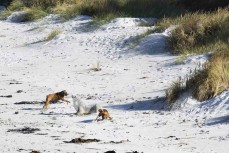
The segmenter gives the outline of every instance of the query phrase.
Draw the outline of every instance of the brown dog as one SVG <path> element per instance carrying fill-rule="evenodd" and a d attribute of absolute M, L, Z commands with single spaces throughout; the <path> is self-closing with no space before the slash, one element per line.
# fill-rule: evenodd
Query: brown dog
<path fill-rule="evenodd" d="M 50 102 L 54 101 L 55 102 L 59 101 L 60 100 L 64 101 L 68 103 L 71 103 L 69 101 L 64 99 L 65 98 L 63 97 L 68 95 L 66 91 L 67 90 L 63 90 L 63 91 L 47 95 L 46 98 L 45 105 L 44 103 L 43 109 L 47 109 Z"/>
<path fill-rule="evenodd" d="M 105 109 L 99 109 L 99 111 L 98 109 L 99 113 L 96 119 L 94 120 L 97 121 L 99 120 L 97 119 L 101 116 L 102 116 L 102 120 L 107 119 L 113 120 L 112 119 L 109 114 L 109 112 Z"/>

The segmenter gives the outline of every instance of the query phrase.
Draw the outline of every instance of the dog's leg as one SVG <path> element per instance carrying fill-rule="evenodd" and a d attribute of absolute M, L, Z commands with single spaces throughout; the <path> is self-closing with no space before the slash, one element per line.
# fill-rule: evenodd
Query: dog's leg
<path fill-rule="evenodd" d="M 96 117 L 95 121 L 97 121 L 100 116 L 100 114 Z"/>
<path fill-rule="evenodd" d="M 43 110 L 48 109 L 48 107 L 50 100 L 47 95 L 45 103 L 43 107 Z"/>
<path fill-rule="evenodd" d="M 63 98 L 60 99 L 68 104 L 69 103 L 71 102 L 67 100 L 66 100 Z"/>

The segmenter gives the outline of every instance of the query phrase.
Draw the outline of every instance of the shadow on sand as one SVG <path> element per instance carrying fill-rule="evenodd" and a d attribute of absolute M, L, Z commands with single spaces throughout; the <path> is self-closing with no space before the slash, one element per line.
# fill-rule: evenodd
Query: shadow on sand
<path fill-rule="evenodd" d="M 165 97 L 159 97 L 161 98 L 157 98 L 148 100 L 140 101 L 124 104 L 114 105 L 106 107 L 109 108 L 122 110 L 137 111 L 154 110 L 164 110 L 165 111 L 169 110 L 167 103 L 166 105 L 166 101 Z"/>
<path fill-rule="evenodd" d="M 229 122 L 229 115 L 225 115 L 225 116 L 218 117 L 210 119 L 206 122 L 206 125 L 210 126 L 218 124 L 228 124 Z"/>
<path fill-rule="evenodd" d="M 76 114 L 74 113 L 62 113 L 48 112 L 50 113 L 41 112 L 40 115 L 54 116 L 60 116 L 58 115 L 63 116 L 73 116 Z"/>
<path fill-rule="evenodd" d="M 41 108 L 23 108 L 20 110 L 29 110 L 27 111 L 32 110 L 41 110 Z"/>
<path fill-rule="evenodd" d="M 88 119 L 90 120 L 85 120 L 78 122 L 81 123 L 91 123 L 95 120 L 91 119 Z"/>
<path fill-rule="evenodd" d="M 28 103 L 28 105 L 32 104 L 30 105 L 39 104 L 44 104 L 44 101 L 23 101 L 19 102 L 16 102 L 13 104 L 18 105 L 27 105 Z"/>

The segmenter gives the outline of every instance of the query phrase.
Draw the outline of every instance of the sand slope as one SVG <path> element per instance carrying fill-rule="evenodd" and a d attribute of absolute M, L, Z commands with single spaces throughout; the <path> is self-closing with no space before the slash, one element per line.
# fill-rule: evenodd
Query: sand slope
<path fill-rule="evenodd" d="M 0 144 L 1 152 L 30 152 L 34 150 L 42 152 L 71 152 L 92 153 L 113 150 L 119 153 L 133 152 L 156 153 L 182 153 L 186 152 L 199 153 L 226 153 L 228 149 L 229 136 L 228 117 L 228 91 L 209 101 L 201 103 L 191 99 L 187 100 L 186 105 L 175 110 L 169 111 L 164 98 L 166 88 L 177 78 L 185 76 L 190 70 L 195 68 L 197 63 L 205 60 L 206 56 L 200 57 L 193 56 L 184 64 L 176 64 L 176 56 L 169 54 L 166 48 L 166 40 L 169 30 L 163 33 L 152 34 L 143 39 L 138 44 L 130 44 L 136 35 L 144 33 L 147 29 L 155 27 L 141 27 L 137 25 L 142 22 L 152 22 L 156 19 L 118 18 L 105 25 L 98 27 L 92 24 L 92 18 L 87 16 L 80 16 L 67 22 L 61 23 L 57 15 L 51 15 L 43 19 L 29 23 L 13 23 L 9 21 L 0 21 L 0 97 L 0 127 Z M 41 110 L 46 94 L 66 90 L 71 94 L 76 95 L 87 104 L 96 103 L 109 110 L 114 121 L 95 122 L 96 114 L 81 116 L 76 116 L 74 107 L 70 104 L 61 103 L 51 104 L 48 110 L 43 113 Z M 76 138 L 91 139 L 99 139 L 99 142 L 84 143 L 78 144 L 66 143 Z M 57 29 L 63 31 L 52 40 L 48 42 L 43 41 L 51 31 Z M 99 63 L 102 70 L 97 72 L 91 70 Z M 71 95 L 65 98 L 72 101 Z"/>

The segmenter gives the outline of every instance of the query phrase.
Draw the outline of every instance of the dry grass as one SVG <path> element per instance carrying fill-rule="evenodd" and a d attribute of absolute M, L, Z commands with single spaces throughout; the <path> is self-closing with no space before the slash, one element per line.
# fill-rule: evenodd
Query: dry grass
<path fill-rule="evenodd" d="M 218 43 L 226 45 L 228 44 L 229 32 L 229 13 L 228 9 L 220 9 L 216 11 L 209 13 L 199 13 L 187 14 L 184 16 L 179 17 L 174 20 L 168 19 L 169 20 L 164 19 L 160 24 L 164 26 L 165 27 L 170 24 L 170 25 L 174 23 L 174 21 L 181 24 L 176 28 L 176 29 L 172 31 L 171 35 L 169 38 L 169 46 L 170 48 L 175 54 L 180 53 L 185 53 L 183 54 L 192 53 L 201 53 L 205 52 L 214 51 L 218 49 L 222 49 L 219 47 Z M 217 48 L 214 47 L 218 46 Z"/>
<path fill-rule="evenodd" d="M 61 30 L 55 29 L 57 30 L 54 30 L 51 32 L 49 34 L 45 39 L 45 41 L 50 41 L 51 40 L 59 34 L 61 33 Z"/>
<path fill-rule="evenodd" d="M 171 6 L 172 0 L 162 0 L 164 1 L 158 0 L 14 0 L 9 7 L 12 11 L 23 9 L 24 7 L 31 8 L 31 7 L 36 8 L 41 8 L 44 12 L 53 13 L 58 13 L 66 19 L 72 18 L 80 14 L 86 15 L 95 16 L 101 19 L 106 18 L 106 14 L 115 14 L 111 16 L 124 16 L 143 17 L 143 16 L 147 17 L 152 16 L 157 17 L 161 17 L 166 14 L 171 16 L 171 11 L 172 9 L 175 15 L 179 9 L 177 9 L 177 6 Z"/>

